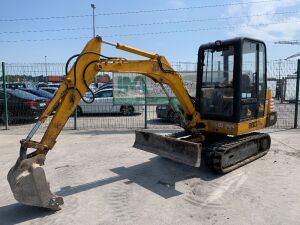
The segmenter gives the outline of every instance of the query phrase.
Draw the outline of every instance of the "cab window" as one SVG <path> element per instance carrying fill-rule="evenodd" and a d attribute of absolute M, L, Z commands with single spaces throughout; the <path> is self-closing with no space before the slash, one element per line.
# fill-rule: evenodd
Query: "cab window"
<path fill-rule="evenodd" d="M 241 88 L 241 120 L 247 120 L 256 118 L 264 116 L 264 105 L 266 89 L 266 85 L 265 50 L 265 46 L 261 43 L 254 42 L 248 41 L 244 41 L 243 45 L 242 60 Z"/>

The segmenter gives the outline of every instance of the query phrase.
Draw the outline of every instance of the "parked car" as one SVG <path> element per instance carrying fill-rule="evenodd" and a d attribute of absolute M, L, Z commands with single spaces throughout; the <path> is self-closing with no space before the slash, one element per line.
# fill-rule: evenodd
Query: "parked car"
<path fill-rule="evenodd" d="M 54 83 L 44 82 L 40 82 L 36 85 L 38 88 L 45 87 L 53 87 L 60 88 L 58 87 L 62 84 L 60 83 Z"/>
<path fill-rule="evenodd" d="M 165 120 L 169 122 L 175 123 L 179 123 L 180 122 L 180 118 L 179 113 L 174 111 L 170 104 L 160 104 L 162 105 L 157 105 L 156 110 L 157 118 L 159 118 Z"/>
<path fill-rule="evenodd" d="M 35 88 L 35 87 L 32 83 L 28 82 L 23 82 L 25 83 L 19 82 L 14 82 L 10 83 L 6 83 L 6 88 L 11 89 L 26 88 Z M 3 85 L 2 83 L 2 87 L 3 89 Z"/>
<path fill-rule="evenodd" d="M 59 88 L 61 85 L 61 83 L 48 83 L 47 85 L 48 87 L 52 87 Z"/>
<path fill-rule="evenodd" d="M 32 120 L 39 116 L 39 115 L 44 108 L 45 108 L 47 103 L 47 99 L 43 98 L 37 96 L 21 90 L 17 89 L 13 90 L 14 89 L 6 89 L 7 91 L 8 113 L 8 120 L 10 124 L 18 122 L 22 122 L 28 120 Z M 0 107 L 0 111 L 1 119 L 4 123 L 5 119 L 5 114 L 3 108 L 5 107 Z M 1 90 L 0 91 L 0 105 L 3 105 L 4 99 L 3 89 Z"/>
<path fill-rule="evenodd" d="M 113 102 L 113 91 L 112 87 L 107 89 L 103 89 L 96 92 L 95 93 L 95 97 L 94 102 L 90 104 L 86 103 L 82 100 L 80 102 L 77 108 L 77 111 L 78 115 L 86 114 L 107 113 L 120 113 L 125 116 L 133 115 L 134 113 L 138 113 L 143 108 L 128 104 L 120 105 L 114 105 Z M 87 101 L 90 101 L 91 99 L 86 98 Z"/>
<path fill-rule="evenodd" d="M 39 88 L 44 87 L 48 87 L 48 84 L 45 82 L 40 82 L 36 84 L 36 87 Z"/>
<path fill-rule="evenodd" d="M 57 87 L 40 87 L 39 89 L 46 91 L 52 94 L 55 94 L 58 89 Z"/>
<path fill-rule="evenodd" d="M 100 90 L 111 88 L 113 88 L 113 86 L 112 82 L 107 82 L 109 83 L 106 83 L 102 85 L 99 87 L 97 88 Z"/>
<path fill-rule="evenodd" d="M 95 93 L 100 90 L 94 85 L 92 83 L 89 87 L 92 92 Z M 92 94 L 89 90 L 85 93 L 84 97 L 87 98 L 92 98 Z"/>
<path fill-rule="evenodd" d="M 36 96 L 45 98 L 49 100 L 51 100 L 53 98 L 54 94 L 53 94 L 41 89 L 27 88 L 22 88 L 19 90 L 22 90 L 29 93 L 36 95 Z"/>
<path fill-rule="evenodd" d="M 171 103 L 157 105 L 156 110 L 157 117 L 166 121 L 174 123 L 179 124 L 181 119 L 178 111 L 180 110 L 183 115 L 183 110 L 178 100 L 176 99 L 174 99 L 174 100 L 177 105 L 177 112 L 174 111 L 170 104 Z M 196 98 L 190 95 L 193 105 L 195 105 Z"/>

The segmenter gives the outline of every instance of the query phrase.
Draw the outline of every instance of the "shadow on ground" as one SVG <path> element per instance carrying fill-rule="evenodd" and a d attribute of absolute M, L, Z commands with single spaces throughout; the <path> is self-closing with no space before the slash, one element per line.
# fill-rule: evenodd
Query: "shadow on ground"
<path fill-rule="evenodd" d="M 62 189 L 54 194 L 62 196 L 66 196 L 75 194 L 86 191 L 105 185 L 113 183 L 118 181 L 125 180 L 124 183 L 126 184 L 135 183 L 164 198 L 168 198 L 176 196 L 183 194 L 175 189 L 176 182 L 177 182 L 193 178 L 199 178 L 207 181 L 215 179 L 219 177 L 220 175 L 215 174 L 208 169 L 204 166 L 199 168 L 195 168 L 178 163 L 174 162 L 170 160 L 159 157 L 154 157 L 147 162 L 129 167 L 117 167 L 110 170 L 118 175 L 112 177 L 91 182 L 72 187 L 68 186 L 61 188 Z"/>
<path fill-rule="evenodd" d="M 193 178 L 198 178 L 202 180 L 208 181 L 219 178 L 220 175 L 215 174 L 204 166 L 196 168 L 177 163 L 170 160 L 159 157 L 153 157 L 149 161 L 129 167 L 120 167 L 111 169 L 112 172 L 116 173 L 116 176 L 87 183 L 75 186 L 66 186 L 54 194 L 61 196 L 68 196 L 83 192 L 119 181 L 124 181 L 124 185 L 128 185 L 132 183 L 135 183 L 160 196 L 166 199 L 183 194 L 175 189 L 175 184 L 177 182 Z M 54 213 L 53 211 L 42 208 L 23 205 L 18 203 L 13 204 L 0 207 L 0 225 L 5 217 L 5 224 L 10 225 L 20 223 L 50 215 Z"/>
<path fill-rule="evenodd" d="M 23 205 L 19 203 L 15 203 L 15 204 L 8 205 L 0 207 L 0 224 L 10 225 L 25 222 L 33 219 L 40 218 L 50 215 L 54 213 L 53 211 L 42 208 Z"/>

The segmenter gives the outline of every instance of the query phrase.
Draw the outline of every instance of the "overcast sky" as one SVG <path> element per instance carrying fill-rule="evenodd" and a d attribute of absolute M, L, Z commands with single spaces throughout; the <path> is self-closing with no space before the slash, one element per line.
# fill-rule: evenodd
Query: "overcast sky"
<path fill-rule="evenodd" d="M 92 15 L 91 3 L 96 4 L 96 34 L 104 37 L 106 41 L 128 44 L 147 51 L 162 54 L 170 61 L 183 61 L 196 62 L 198 48 L 202 43 L 239 36 L 247 36 L 264 40 L 268 46 L 268 59 L 283 59 L 300 51 L 300 45 L 275 45 L 274 41 L 300 39 L 300 0 L 294 0 L 179 0 L 159 0 L 143 1 L 133 0 L 129 1 L 117 0 L 104 1 L 98 0 L 91 1 L 77 0 L 55 0 L 47 1 L 29 0 L 25 1 L 13 0 L 5 0 L 1 2 L 0 31 L 0 60 L 7 62 L 43 62 L 47 55 L 47 62 L 65 62 L 70 56 L 80 52 L 86 43 L 92 36 Z M 110 47 L 104 47 L 102 54 L 110 56 L 125 56 L 131 58 L 136 57 L 116 51 Z"/>

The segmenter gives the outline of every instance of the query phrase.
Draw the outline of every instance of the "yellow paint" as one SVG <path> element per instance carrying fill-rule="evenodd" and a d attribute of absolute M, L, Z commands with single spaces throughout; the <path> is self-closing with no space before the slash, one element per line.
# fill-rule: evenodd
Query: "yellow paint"
<path fill-rule="evenodd" d="M 60 104 L 50 123 L 40 143 L 44 146 L 49 146 L 49 150 L 53 147 L 56 141 L 57 136 L 59 135 L 65 124 L 75 109 L 81 99 L 79 93 L 73 88 L 74 84 L 74 65 L 67 75 L 65 80 L 59 88 L 54 97 L 50 102 L 40 117 L 40 121 L 43 123 L 52 112 L 57 104 Z M 76 88 L 84 95 L 87 89 L 83 82 L 83 71 L 87 64 L 92 61 L 99 59 L 99 56 L 92 54 L 84 54 L 78 61 L 76 69 Z M 97 37 L 89 41 L 81 53 L 91 52 L 100 53 L 101 43 L 101 39 Z M 87 69 L 86 76 L 86 80 L 88 85 L 92 82 L 97 72 L 96 67 L 92 65 Z M 37 153 L 44 153 L 42 149 L 37 149 Z"/>
<path fill-rule="evenodd" d="M 231 135 L 239 135 L 251 132 L 257 130 L 262 129 L 266 127 L 266 117 L 262 117 L 262 118 L 251 120 L 238 123 L 227 122 L 225 121 L 207 120 L 203 121 L 208 124 L 208 132 L 221 133 Z"/>
<path fill-rule="evenodd" d="M 122 58 L 118 58 L 100 59 L 98 55 L 101 51 L 101 38 L 97 37 L 90 40 L 85 47 L 77 63 L 76 74 L 76 85 L 74 77 L 74 65 L 66 76 L 65 80 L 59 88 L 55 96 L 50 102 L 42 114 L 39 120 L 43 123 L 53 111 L 57 104 L 58 106 L 57 110 L 52 119 L 40 143 L 35 142 L 31 146 L 36 146 L 38 155 L 41 153 L 46 154 L 43 147 L 47 146 L 50 150 L 54 146 L 56 139 L 78 104 L 81 98 L 78 91 L 83 95 L 88 90 L 84 84 L 83 79 L 83 72 L 88 64 L 95 60 L 86 70 L 86 79 L 87 85 L 91 84 L 97 72 L 115 72 L 136 73 L 144 75 L 159 83 L 169 85 L 176 96 L 182 107 L 187 124 L 187 129 L 193 132 L 206 131 L 211 132 L 222 133 L 230 135 L 238 135 L 265 128 L 266 124 L 266 119 L 270 109 L 271 90 L 267 89 L 264 118 L 238 123 L 232 123 L 223 121 L 207 120 L 202 120 L 199 113 L 196 110 L 190 98 L 180 74 L 173 70 L 165 57 L 143 51 L 135 48 L 120 44 L 116 44 L 116 48 L 142 56 L 147 57 L 147 60 L 129 60 Z M 196 128 L 199 123 L 205 124 L 205 128 Z M 92 55 L 90 52 L 97 53 Z"/>

